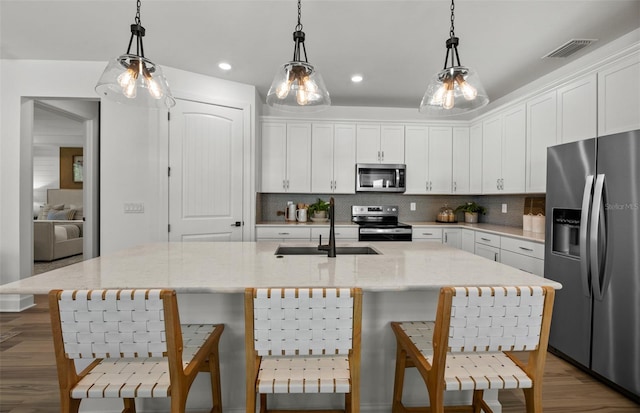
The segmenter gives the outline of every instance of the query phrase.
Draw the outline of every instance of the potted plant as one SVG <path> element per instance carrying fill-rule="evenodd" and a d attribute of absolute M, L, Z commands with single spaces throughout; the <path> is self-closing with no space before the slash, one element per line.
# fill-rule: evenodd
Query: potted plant
<path fill-rule="evenodd" d="M 478 223 L 478 213 L 486 214 L 486 207 L 481 206 L 474 202 L 468 202 L 465 204 L 459 205 L 455 210 L 455 212 L 464 212 L 465 218 L 465 222 L 470 223 Z"/>
<path fill-rule="evenodd" d="M 309 204 L 308 212 L 310 217 L 316 219 L 327 219 L 327 212 L 330 206 L 329 202 L 321 200 L 319 197 L 316 202 L 310 205 Z"/>

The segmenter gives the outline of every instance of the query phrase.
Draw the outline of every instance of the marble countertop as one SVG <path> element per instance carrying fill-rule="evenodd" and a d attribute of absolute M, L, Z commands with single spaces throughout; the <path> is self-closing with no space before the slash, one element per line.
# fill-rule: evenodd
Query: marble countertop
<path fill-rule="evenodd" d="M 407 221 L 401 221 L 414 226 L 438 226 L 452 228 L 465 228 L 519 238 L 540 243 L 545 243 L 545 234 L 526 231 L 519 227 L 480 223 L 473 224 L 464 222 L 450 223 L 442 223 L 434 221 L 421 221 L 417 222 Z M 328 226 L 329 222 L 307 222 L 285 221 L 261 221 L 255 225 L 264 227 L 290 225 L 295 226 Z M 337 226 L 357 226 L 357 224 L 349 221 L 339 221 L 334 224 Z"/>
<path fill-rule="evenodd" d="M 146 288 L 171 288 L 182 293 L 242 292 L 246 287 L 360 287 L 367 291 L 401 291 L 435 289 L 448 285 L 548 285 L 559 288 L 559 283 L 460 250 L 436 243 L 381 242 L 365 243 L 337 242 L 338 246 L 369 246 L 379 251 L 382 255 L 340 255 L 334 259 L 322 255 L 286 256 L 279 258 L 274 253 L 280 242 L 214 242 L 209 243 L 161 243 L 144 245 L 109 254 L 0 286 L 0 294 L 43 294 L 53 289 Z M 287 243 L 286 246 L 312 246 L 316 244 L 305 243 Z"/>

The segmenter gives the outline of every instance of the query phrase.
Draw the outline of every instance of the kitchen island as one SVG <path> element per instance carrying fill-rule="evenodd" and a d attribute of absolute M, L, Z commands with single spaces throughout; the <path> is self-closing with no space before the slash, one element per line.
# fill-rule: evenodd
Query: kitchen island
<path fill-rule="evenodd" d="M 434 319 L 439 287 L 448 285 L 549 285 L 559 289 L 561 284 L 440 244 L 399 242 L 355 243 L 338 243 L 338 246 L 371 246 L 380 255 L 340 255 L 333 259 L 322 255 L 275 255 L 279 242 L 240 242 L 235 243 L 161 243 L 140 246 L 100 257 L 1 286 L 0 294 L 45 294 L 51 289 L 146 288 L 171 288 L 177 290 L 182 322 L 221 322 L 227 324 L 220 345 L 223 408 L 227 412 L 244 410 L 244 333 L 243 292 L 245 287 L 359 287 L 363 289 L 363 319 L 361 408 L 363 412 L 390 412 L 395 354 L 395 341 L 389 326 L 390 321 Z M 405 387 L 405 404 L 425 404 L 427 389 L 413 372 L 408 372 Z M 195 382 L 187 406 L 192 409 L 205 409 L 209 402 L 208 378 L 202 375 Z M 89 401 L 84 404 L 83 411 L 116 411 L 118 403 Z M 307 406 L 341 406 L 342 397 L 304 399 Z M 166 410 L 166 400 L 145 400 L 139 402 L 139 411 Z M 287 396 L 274 400 L 273 407 L 289 407 L 296 396 Z M 470 398 L 469 392 L 448 394 L 451 401 Z M 500 412 L 495 393 L 486 392 L 486 398 Z M 287 245 L 312 246 L 311 242 Z"/>

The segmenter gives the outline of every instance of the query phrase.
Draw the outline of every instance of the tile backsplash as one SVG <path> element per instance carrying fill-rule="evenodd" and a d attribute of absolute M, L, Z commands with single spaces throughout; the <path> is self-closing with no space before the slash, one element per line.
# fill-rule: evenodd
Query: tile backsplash
<path fill-rule="evenodd" d="M 479 222 L 516 227 L 522 227 L 522 219 L 525 203 L 526 195 L 522 194 L 518 195 L 414 195 L 375 193 L 359 193 L 350 195 L 333 195 L 335 200 L 337 221 L 351 221 L 351 205 L 399 205 L 399 221 L 411 222 L 435 221 L 438 212 L 445 204 L 454 209 L 459 205 L 473 201 L 487 208 L 487 214 L 479 216 Z M 326 194 L 290 194 L 262 193 L 257 196 L 256 222 L 284 222 L 284 217 L 276 215 L 278 211 L 284 211 L 288 201 L 311 204 L 319 198 L 328 201 L 332 195 Z M 507 213 L 502 213 L 502 204 L 507 204 Z M 411 203 L 416 203 L 416 211 L 410 210 Z M 458 220 L 463 221 L 463 214 L 459 213 Z"/>

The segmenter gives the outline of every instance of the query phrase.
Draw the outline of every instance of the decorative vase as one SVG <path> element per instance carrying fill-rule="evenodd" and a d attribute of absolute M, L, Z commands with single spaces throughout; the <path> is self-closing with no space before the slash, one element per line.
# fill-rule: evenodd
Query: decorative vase
<path fill-rule="evenodd" d="M 314 211 L 313 217 L 316 219 L 325 219 L 326 217 L 326 211 Z"/>
<path fill-rule="evenodd" d="M 465 222 L 468 223 L 477 223 L 478 221 L 478 213 L 476 212 L 465 212 Z"/>

